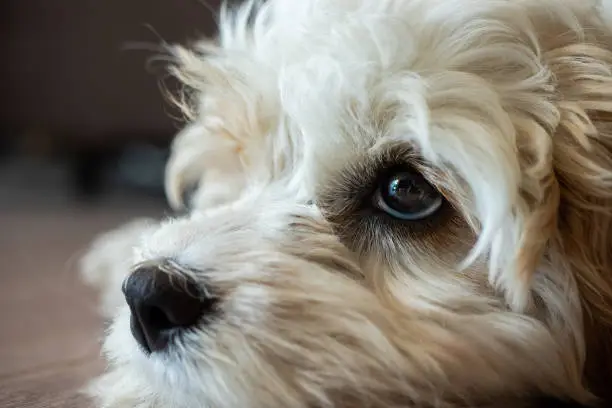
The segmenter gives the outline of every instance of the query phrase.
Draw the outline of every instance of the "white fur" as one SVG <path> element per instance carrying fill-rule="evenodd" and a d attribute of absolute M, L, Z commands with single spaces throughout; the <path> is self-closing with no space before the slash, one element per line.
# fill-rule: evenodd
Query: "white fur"
<path fill-rule="evenodd" d="M 165 181 L 170 202 L 178 208 L 187 185 L 199 184 L 189 216 L 164 221 L 154 228 L 137 226 L 100 239 L 85 264 L 89 280 L 106 288 L 106 310 L 120 303 L 120 277 L 135 265 L 169 259 L 183 272 L 223 294 L 220 319 L 187 335 L 167 353 L 148 357 L 139 350 L 128 329 L 129 308 L 122 304 L 104 346 L 111 366 L 93 392 L 102 408 L 441 406 L 486 405 L 491 397 L 504 407 L 532 393 L 587 402 L 591 397 L 582 376 L 586 350 L 580 292 L 567 258 L 547 251 L 549 236 L 529 229 L 539 204 L 548 200 L 547 177 L 553 170 L 553 134 L 566 114 L 556 100 L 559 75 L 548 62 L 545 33 L 539 31 L 543 21 L 581 39 L 587 26 L 606 32 L 592 0 L 270 0 L 261 5 L 251 0 L 236 10 L 221 12 L 219 44 L 202 41 L 194 50 L 172 49 L 179 64 L 174 73 L 192 90 L 192 104 L 185 107 L 193 120 L 176 138 Z M 428 239 L 401 242 L 388 236 L 369 237 L 375 250 L 360 252 L 336 232 L 324 209 L 306 205 L 346 169 L 397 145 L 411 146 L 433 174 L 437 187 L 449 190 L 464 225 L 454 237 L 433 229 Z M 544 253 L 533 267 L 524 263 L 524 254 L 541 245 Z M 535 152 L 533 161 L 523 159 L 525 145 Z"/>

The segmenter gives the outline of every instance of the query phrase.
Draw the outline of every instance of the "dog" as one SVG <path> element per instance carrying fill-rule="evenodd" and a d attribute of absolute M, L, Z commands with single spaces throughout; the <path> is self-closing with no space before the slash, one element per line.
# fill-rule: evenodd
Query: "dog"
<path fill-rule="evenodd" d="M 612 405 L 612 155 L 612 2 L 588 0 L 272 0 L 247 2 L 220 10 L 218 38 L 168 48 L 170 72 L 184 87 L 174 98 L 188 120 L 173 142 L 165 179 L 169 204 L 184 214 L 162 220 L 140 219 L 96 239 L 82 263 L 83 277 L 102 291 L 103 313 L 113 319 L 102 346 L 109 368 L 88 390 L 100 408 L 175 408 L 536 407 L 546 403 L 586 406 Z"/>

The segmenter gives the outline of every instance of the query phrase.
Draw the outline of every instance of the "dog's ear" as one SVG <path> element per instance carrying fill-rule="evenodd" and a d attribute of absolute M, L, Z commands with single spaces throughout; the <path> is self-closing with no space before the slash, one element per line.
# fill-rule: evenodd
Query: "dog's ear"
<path fill-rule="evenodd" d="M 578 282 L 585 305 L 593 316 L 612 326 L 612 52 L 600 46 L 589 44 L 571 44 L 549 53 L 549 60 L 558 82 L 560 122 L 553 136 L 553 161 L 554 173 L 560 189 L 560 201 L 558 222 L 560 246 L 564 252 Z"/>
<path fill-rule="evenodd" d="M 217 46 L 213 42 L 202 41 L 190 48 L 176 47 L 171 49 L 174 62 L 170 67 L 170 73 L 181 83 L 183 90 L 177 95 L 168 95 L 172 102 L 179 107 L 189 122 L 175 137 L 171 151 L 171 156 L 166 167 L 165 188 L 170 205 L 175 209 L 186 207 L 201 208 L 221 203 L 230 199 L 241 189 L 244 179 L 244 154 L 246 143 L 245 135 L 249 134 L 252 115 L 244 111 L 245 103 L 244 98 L 249 92 L 242 92 L 243 83 L 231 73 L 231 68 L 214 56 L 219 52 Z"/>
<path fill-rule="evenodd" d="M 600 382 L 602 391 L 609 390 L 608 386 L 612 379 L 611 371 L 612 363 L 612 50 L 611 43 L 586 42 L 570 43 L 547 52 L 545 56 L 556 80 L 559 114 L 559 123 L 552 135 L 553 150 L 553 170 L 560 194 L 557 237 L 552 243 L 552 256 L 558 255 L 558 260 L 570 268 L 577 283 L 583 304 L 587 346 L 587 376 L 592 377 L 589 382 Z"/>
<path fill-rule="evenodd" d="M 221 133 L 197 123 L 186 126 L 176 137 L 172 146 L 170 157 L 166 166 L 165 179 L 166 196 L 172 208 L 176 210 L 185 209 L 189 210 L 207 207 L 225 202 L 236 196 L 241 189 L 244 181 L 244 175 L 241 160 L 236 141 L 226 137 Z"/>

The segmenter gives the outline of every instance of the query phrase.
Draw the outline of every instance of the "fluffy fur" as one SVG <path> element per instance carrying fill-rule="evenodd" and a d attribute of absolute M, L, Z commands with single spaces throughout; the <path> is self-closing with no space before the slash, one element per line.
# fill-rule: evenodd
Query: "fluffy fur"
<path fill-rule="evenodd" d="M 548 396 L 584 404 L 611 403 L 612 358 L 612 26 L 606 21 L 612 6 L 590 0 L 271 0 L 262 4 L 254 1 L 221 13 L 219 41 L 201 41 L 189 47 L 172 47 L 172 73 L 186 86 L 177 100 L 190 120 L 175 140 L 166 178 L 169 202 L 179 208 L 185 191 L 196 184 L 188 215 L 149 224 L 134 224 L 98 240 L 84 263 L 85 274 L 105 288 L 105 311 L 118 308 L 103 348 L 109 362 L 108 371 L 90 390 L 101 408 L 437 407 L 520 407 L 533 405 L 533 398 Z M 143 354 L 129 332 L 129 308 L 121 302 L 120 280 L 141 263 L 158 265 L 173 273 L 189 274 L 220 299 L 215 318 L 181 337 L 165 353 Z M 398 162 L 412 164 L 448 199 L 446 210 L 427 222 L 407 223 L 360 211 L 359 202 L 385 165 Z"/>

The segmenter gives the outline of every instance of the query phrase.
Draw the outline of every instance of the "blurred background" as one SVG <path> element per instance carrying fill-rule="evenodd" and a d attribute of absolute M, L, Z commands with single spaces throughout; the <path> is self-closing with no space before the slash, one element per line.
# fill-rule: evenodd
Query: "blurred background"
<path fill-rule="evenodd" d="M 103 324 L 96 314 L 96 294 L 81 285 L 77 277 L 77 261 L 94 236 L 137 216 L 161 216 L 169 214 L 163 195 L 162 177 L 169 144 L 180 125 L 179 113 L 164 100 L 158 84 L 164 73 L 163 65 L 149 63 L 160 43 L 181 43 L 214 34 L 218 0 L 2 0 L 0 4 L 0 364 L 0 407 L 84 407 L 89 405 L 75 392 L 104 367 L 98 355 Z"/>

